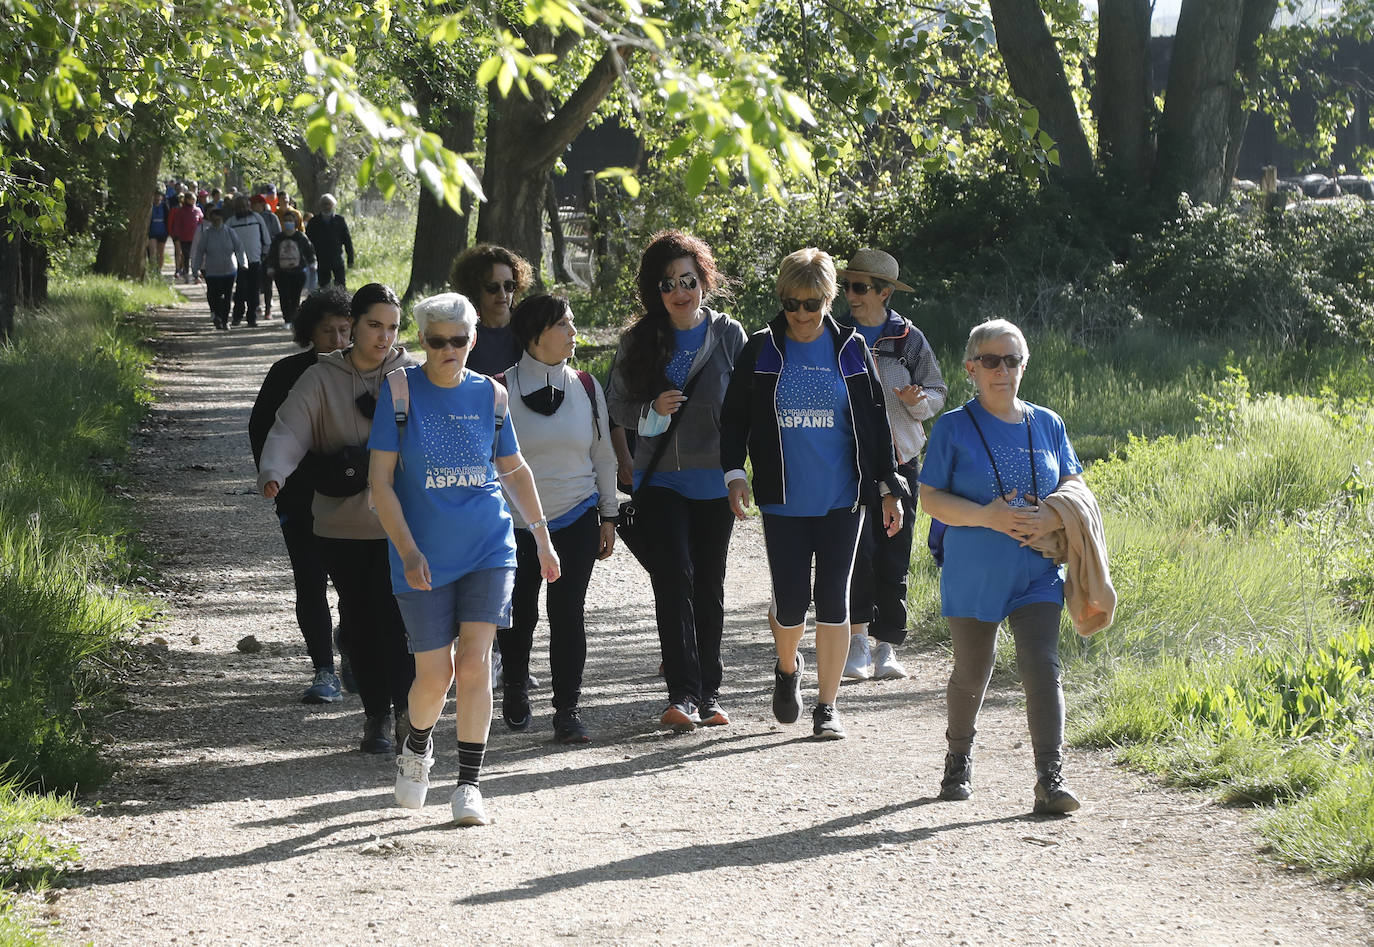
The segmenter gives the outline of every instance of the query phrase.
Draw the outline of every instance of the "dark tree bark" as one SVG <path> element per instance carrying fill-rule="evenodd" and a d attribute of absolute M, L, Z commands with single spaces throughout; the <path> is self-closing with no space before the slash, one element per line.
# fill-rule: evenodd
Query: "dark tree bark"
<path fill-rule="evenodd" d="M 410 280 L 405 293 L 405 300 L 440 290 L 447 285 L 450 269 L 454 259 L 467 245 L 469 197 L 464 193 L 464 206 L 457 211 L 435 197 L 426 187 L 421 187 L 419 196 Z M 430 129 L 439 134 L 445 147 L 461 154 L 471 153 L 475 143 L 475 114 L 473 108 L 461 104 L 449 103 L 437 108 L 437 93 L 421 74 L 411 85 L 416 102 Z"/>
<path fill-rule="evenodd" d="M 553 175 L 551 173 L 547 179 L 547 208 L 552 248 L 552 274 L 555 282 L 566 284 L 576 282 L 566 266 L 566 242 L 561 220 L 559 216 L 559 207 Z"/>
<path fill-rule="evenodd" d="M 556 108 L 550 96 L 537 82 L 530 82 L 531 99 L 516 92 L 503 98 L 493 83 L 488 92 L 489 103 L 483 185 L 487 200 L 479 212 L 477 240 L 502 245 L 522 255 L 537 268 L 542 255 L 543 220 L 548 177 L 559 157 L 585 125 L 618 79 L 619 50 L 608 49 L 569 98 Z M 521 31 L 532 54 L 547 53 L 564 56 L 579 39 L 569 31 L 554 41 L 546 29 L 535 27 Z"/>
<path fill-rule="evenodd" d="M 25 236 L 18 240 L 18 300 L 21 305 L 29 306 L 40 305 L 48 301 L 49 291 L 49 273 L 50 253 L 47 247 Z"/>
<path fill-rule="evenodd" d="M 1037 0 L 991 0 L 990 4 L 998 45 L 1013 89 L 1040 112 L 1040 125 L 1057 141 L 1060 159 L 1059 174 L 1069 179 L 1086 179 L 1094 174 L 1094 160 L 1063 67 L 1059 53 Z"/>
<path fill-rule="evenodd" d="M 0 207 L 0 342 L 7 341 L 13 336 L 16 310 L 18 302 L 19 245 L 4 209 Z"/>
<path fill-rule="evenodd" d="M 1250 113 L 1246 105 L 1246 91 L 1259 80 L 1259 41 L 1272 23 L 1277 12 L 1278 0 L 1246 0 L 1240 31 L 1237 56 L 1237 72 L 1241 83 L 1233 89 L 1229 122 L 1229 139 L 1225 168 L 1225 178 L 1228 185 L 1234 179 L 1242 146 L 1244 141 Z"/>
<path fill-rule="evenodd" d="M 305 139 L 299 132 L 276 135 L 276 143 L 296 183 L 296 192 L 294 206 L 303 211 L 318 212 L 320 195 L 336 192 L 338 180 L 338 170 L 330 165 L 327 158 L 323 153 L 310 148 Z"/>
<path fill-rule="evenodd" d="M 148 228 L 151 214 L 151 197 L 157 186 L 163 150 L 161 123 L 147 109 L 136 109 L 132 123 L 135 130 L 123 144 L 109 171 L 109 197 L 105 222 L 99 233 L 99 242 L 93 268 L 95 272 L 139 281 L 146 274 L 146 253 Z"/>
<path fill-rule="evenodd" d="M 1096 84 L 1094 109 L 1097 120 L 1100 159 L 1106 172 L 1133 188 L 1147 188 L 1153 160 L 1153 146 L 1150 123 L 1154 108 L 1151 90 L 1149 54 L 1150 0 L 1098 0 L 1099 36 L 1095 74 Z"/>

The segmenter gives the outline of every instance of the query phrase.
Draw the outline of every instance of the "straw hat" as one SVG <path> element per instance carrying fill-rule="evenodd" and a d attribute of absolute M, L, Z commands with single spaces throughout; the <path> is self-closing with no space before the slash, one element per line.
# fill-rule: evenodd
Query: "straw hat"
<path fill-rule="evenodd" d="M 903 282 L 898 278 L 899 270 L 897 261 L 889 254 L 878 249 L 864 248 L 857 251 L 850 260 L 848 267 L 838 271 L 837 276 L 841 278 L 867 277 L 881 279 L 889 283 L 896 289 L 906 291 L 913 291 L 913 287 Z"/>

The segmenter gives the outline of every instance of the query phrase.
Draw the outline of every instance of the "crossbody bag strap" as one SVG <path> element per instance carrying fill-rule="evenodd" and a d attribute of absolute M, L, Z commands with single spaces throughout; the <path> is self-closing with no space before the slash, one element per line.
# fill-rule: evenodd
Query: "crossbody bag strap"
<path fill-rule="evenodd" d="M 647 466 L 639 487 L 631 497 L 631 503 L 636 499 L 640 491 L 648 485 L 650 479 L 657 468 L 677 427 L 685 412 L 685 408 L 680 407 L 678 411 L 672 416 L 668 427 L 662 435 Z M 700 377 L 705 371 L 704 366 L 701 372 L 688 379 L 682 391 L 685 404 Z"/>
<path fill-rule="evenodd" d="M 1007 493 L 994 457 L 978 422 L 971 410 L 965 412 L 974 427 L 984 447 L 995 474 L 1000 496 L 1005 497 Z M 1034 456 L 1034 450 L 1028 408 L 1025 419 L 1032 484 L 1032 494 L 1038 503 L 1041 498 L 1038 489 L 1038 479 Z"/>

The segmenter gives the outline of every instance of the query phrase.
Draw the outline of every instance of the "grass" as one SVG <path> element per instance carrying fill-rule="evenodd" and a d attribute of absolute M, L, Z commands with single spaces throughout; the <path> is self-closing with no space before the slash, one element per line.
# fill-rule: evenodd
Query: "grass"
<path fill-rule="evenodd" d="M 399 296 L 405 292 L 410 278 L 410 267 L 415 235 L 415 212 L 413 207 L 398 202 L 387 204 L 381 213 L 367 216 L 356 215 L 350 218 L 350 230 L 355 248 L 356 266 L 347 274 L 348 286 L 353 290 L 370 282 L 379 282 L 391 287 Z M 459 248 L 453 250 L 456 257 Z"/>
<path fill-rule="evenodd" d="M 41 893 L 58 882 L 64 872 L 77 863 L 80 857 L 76 846 L 70 841 L 53 841 L 55 823 L 75 817 L 78 813 L 69 796 L 39 795 L 19 790 L 17 780 L 0 778 L 0 947 L 55 944 L 33 926 L 24 896 Z"/>

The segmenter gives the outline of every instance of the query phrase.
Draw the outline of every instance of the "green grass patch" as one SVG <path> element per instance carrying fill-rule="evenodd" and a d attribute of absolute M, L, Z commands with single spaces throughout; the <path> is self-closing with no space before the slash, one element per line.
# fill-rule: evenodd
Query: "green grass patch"
<path fill-rule="evenodd" d="M 399 295 L 405 292 L 409 283 L 415 235 L 415 213 L 414 208 L 398 203 L 387 205 L 381 213 L 366 216 L 356 215 L 350 218 L 350 229 L 355 249 L 355 268 L 347 273 L 347 282 L 351 291 L 368 283 L 379 282 L 389 286 Z M 454 248 L 455 257 L 460 248 Z"/>
<path fill-rule="evenodd" d="M 143 332 L 125 316 L 152 304 L 173 302 L 166 285 L 122 283 L 111 279 L 84 279 L 65 286 L 42 311 L 21 313 L 15 339 L 0 351 L 0 609 L 0 756 L 24 785 L 64 791 L 97 784 L 107 775 L 88 726 L 110 699 L 109 666 L 116 659 L 120 636 L 154 611 L 151 602 L 128 591 L 139 556 L 132 537 L 133 509 L 120 496 L 115 474 L 133 429 L 152 401 L 144 376 L 151 356 L 138 344 Z"/>
<path fill-rule="evenodd" d="M 23 896 L 41 892 L 58 883 L 64 872 L 79 861 L 81 855 L 74 843 L 62 837 L 57 823 L 78 815 L 70 797 L 27 793 L 18 789 L 16 779 L 0 779 L 0 947 L 45 947 L 56 942 L 34 928 Z"/>

